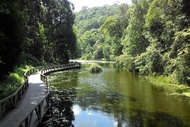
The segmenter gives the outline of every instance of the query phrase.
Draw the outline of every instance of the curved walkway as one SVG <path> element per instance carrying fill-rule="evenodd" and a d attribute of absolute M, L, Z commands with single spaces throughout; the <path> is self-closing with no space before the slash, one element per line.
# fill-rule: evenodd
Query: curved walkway
<path fill-rule="evenodd" d="M 16 108 L 12 110 L 5 116 L 0 120 L 0 127 L 15 127 L 22 126 L 20 125 L 23 121 L 28 115 L 31 111 L 33 111 L 36 107 L 44 98 L 47 92 L 47 89 L 45 85 L 40 79 L 40 73 L 35 73 L 29 76 L 29 86 L 26 92 L 19 102 L 19 103 Z M 31 115 L 29 122 L 32 124 L 26 123 L 26 122 L 21 125 L 28 126 L 25 124 L 27 124 L 31 127 L 36 127 L 39 121 L 38 116 L 38 112 L 36 111 L 34 111 L 32 117 Z M 47 103 L 43 103 L 43 107 L 47 107 L 48 109 Z M 45 113 L 45 111 L 42 111 L 42 113 Z"/>
<path fill-rule="evenodd" d="M 29 76 L 28 77 L 28 87 L 24 95 L 20 97 L 22 98 L 21 99 L 16 106 L 16 108 L 12 110 L 1 119 L 0 120 L 0 127 L 35 127 L 40 123 L 43 118 L 44 114 L 48 111 L 50 107 L 49 98 L 50 98 L 48 86 L 47 77 L 43 74 L 53 73 L 51 72 L 66 70 L 77 68 L 80 68 L 80 63 L 74 62 L 76 63 L 66 65 L 62 65 L 49 67 L 41 69 L 41 73 L 39 72 L 32 74 Z M 7 101 L 4 101 L 5 105 L 6 105 Z M 0 110 L 2 107 L 1 106 L 0 104 Z"/>

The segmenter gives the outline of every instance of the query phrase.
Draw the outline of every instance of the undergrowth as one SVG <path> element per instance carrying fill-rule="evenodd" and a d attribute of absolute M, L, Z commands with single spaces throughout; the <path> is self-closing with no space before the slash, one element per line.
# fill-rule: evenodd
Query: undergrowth
<path fill-rule="evenodd" d="M 0 81 L 0 100 L 14 93 L 24 82 L 24 73 L 28 70 L 29 70 L 30 67 L 28 66 L 23 66 L 25 67 L 21 67 L 15 68 L 14 72 L 9 74 L 9 75 L 6 80 L 2 81 L 1 83 Z"/>

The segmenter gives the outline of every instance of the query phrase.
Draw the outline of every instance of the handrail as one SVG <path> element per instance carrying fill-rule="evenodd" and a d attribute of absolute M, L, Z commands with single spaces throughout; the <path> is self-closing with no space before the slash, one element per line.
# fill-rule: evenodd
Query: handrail
<path fill-rule="evenodd" d="M 43 68 L 40 70 L 42 74 L 47 74 L 58 71 L 71 69 L 72 68 L 80 68 L 81 66 L 81 64 L 77 62 L 73 62 L 75 63 L 60 65 L 52 66 L 44 68 Z"/>
<path fill-rule="evenodd" d="M 35 107 L 34 108 L 26 117 L 20 124 L 18 127 L 24 127 L 22 126 L 29 127 L 30 127 L 32 118 L 33 117 L 33 113 L 35 110 L 38 119 L 39 121 L 40 122 L 45 114 L 49 109 L 51 106 L 49 101 L 50 99 L 49 88 L 48 91 L 43 100 L 41 100 L 39 104 Z M 46 99 L 46 104 L 44 107 L 44 102 Z M 38 124 L 37 122 L 36 124 Z"/>
<path fill-rule="evenodd" d="M 41 79 L 47 87 L 47 92 L 44 98 L 26 117 L 20 124 L 18 127 L 24 127 L 22 126 L 29 127 L 31 126 L 31 122 L 33 115 L 34 110 L 36 112 L 39 123 L 40 123 L 43 118 L 45 114 L 49 109 L 51 106 L 50 101 L 49 103 L 50 99 L 50 95 L 49 86 L 48 80 L 46 75 L 53 72 L 58 71 L 72 69 L 76 68 L 80 68 L 81 66 L 81 64 L 76 62 L 75 63 L 64 65 L 60 65 L 54 66 L 43 68 L 40 70 L 41 74 L 40 75 Z M 46 100 L 47 105 L 45 107 L 44 104 L 44 100 Z M 44 113 L 41 112 L 45 111 L 44 112 Z"/>
<path fill-rule="evenodd" d="M 0 101 L 0 120 L 5 113 L 6 111 L 6 105 L 7 107 L 9 102 L 11 105 L 10 110 L 14 109 L 15 108 L 16 108 L 18 102 L 21 98 L 21 97 L 25 92 L 29 84 L 28 83 L 28 76 L 33 73 L 38 71 L 38 68 L 33 68 L 28 71 L 24 73 L 25 79 L 24 83 L 20 86 L 16 92 L 9 96 L 1 100 Z"/>

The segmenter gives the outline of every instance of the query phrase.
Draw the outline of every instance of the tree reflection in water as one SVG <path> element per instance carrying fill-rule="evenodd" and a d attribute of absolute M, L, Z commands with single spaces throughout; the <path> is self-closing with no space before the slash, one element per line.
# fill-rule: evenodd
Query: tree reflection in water
<path fill-rule="evenodd" d="M 51 101 L 52 99 L 52 107 L 49 115 L 46 116 L 46 119 L 40 127 L 73 127 L 75 126 L 71 123 L 73 122 L 75 118 L 73 110 L 73 105 L 78 104 L 83 111 L 91 110 L 96 115 L 100 112 L 104 112 L 108 114 L 113 115 L 114 121 L 113 127 L 186 127 L 183 122 L 179 119 L 163 113 L 157 112 L 146 112 L 141 110 L 137 110 L 131 109 L 126 110 L 127 107 L 120 107 L 122 102 L 123 101 L 132 102 L 136 102 L 135 98 L 127 97 L 123 97 L 122 95 L 115 93 L 106 93 L 108 94 L 98 92 L 96 91 L 92 91 L 83 93 L 82 96 L 77 96 L 76 98 L 76 89 L 72 88 L 60 92 L 58 91 L 53 91 Z M 96 98 L 101 98 L 100 100 Z M 97 127 L 101 127 L 103 126 L 99 126 Z"/>
<path fill-rule="evenodd" d="M 74 112 L 72 111 L 73 101 L 76 97 L 76 90 L 72 88 L 64 91 L 51 91 L 52 96 L 51 99 L 52 106 L 49 112 L 49 114 L 47 114 L 42 125 L 39 126 L 42 127 L 40 126 L 44 127 L 74 127 L 74 124 L 73 126 L 72 122 L 74 119 Z"/>
<path fill-rule="evenodd" d="M 41 127 L 92 127 L 92 121 L 97 124 L 95 127 L 190 127 L 189 117 L 181 117 L 174 115 L 178 113 L 169 113 L 160 109 L 169 109 L 173 106 L 170 104 L 158 103 L 163 105 L 157 105 L 157 102 L 160 100 L 165 102 L 169 100 L 163 96 L 163 93 L 155 91 L 149 90 L 150 89 L 147 85 L 137 84 L 133 84 L 134 81 L 141 83 L 138 79 L 134 80 L 128 75 L 124 75 L 112 69 L 113 71 L 112 73 L 104 71 L 100 74 L 94 75 L 88 73 L 90 72 L 71 71 L 59 73 L 50 76 L 50 84 L 61 91 L 56 91 L 52 92 L 52 107 L 50 113 L 44 120 L 43 125 L 38 126 Z M 189 113 L 190 110 L 185 110 L 185 103 L 181 103 L 177 102 L 180 104 L 174 112 L 180 111 Z M 74 113 L 73 107 L 77 105 L 81 109 L 79 114 Z M 111 124 L 105 126 L 106 122 L 104 118 L 103 124 L 100 119 L 106 117 L 110 122 L 111 120 Z M 114 78 L 113 77 L 129 77 L 128 79 L 122 78 L 121 84 L 117 84 L 118 78 Z M 91 125 L 81 126 L 78 124 L 83 124 L 83 120 Z M 148 102 L 140 100 L 148 96 Z M 90 112 L 93 116 L 85 115 Z M 112 79 L 108 78 L 106 81 L 106 77 L 110 77 Z M 166 100 L 160 98 L 160 96 L 166 99 Z M 141 86 L 140 92 L 139 90 L 139 86 Z M 189 116 L 188 114 L 183 116 Z M 88 122 L 87 119 L 91 119 Z"/>

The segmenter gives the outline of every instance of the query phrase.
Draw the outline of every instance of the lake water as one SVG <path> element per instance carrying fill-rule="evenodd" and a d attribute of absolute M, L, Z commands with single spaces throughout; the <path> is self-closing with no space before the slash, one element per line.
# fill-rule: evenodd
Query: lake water
<path fill-rule="evenodd" d="M 79 70 L 73 70 L 58 72 L 49 75 L 49 81 L 52 88 L 53 89 L 60 91 L 53 99 L 61 101 L 59 102 L 56 101 L 57 109 L 55 106 L 54 110 L 58 112 L 55 118 L 63 122 L 65 121 L 67 123 L 57 123 L 61 126 L 88 127 L 186 127 L 190 126 L 190 101 L 186 99 L 172 96 L 162 91 L 160 91 L 155 88 L 150 84 L 141 78 L 135 75 L 124 70 L 120 70 L 115 68 L 113 63 L 99 63 L 103 68 L 103 72 L 98 74 L 91 74 L 88 69 L 91 64 L 82 64 L 82 68 Z"/>

